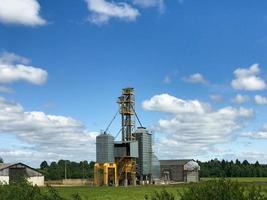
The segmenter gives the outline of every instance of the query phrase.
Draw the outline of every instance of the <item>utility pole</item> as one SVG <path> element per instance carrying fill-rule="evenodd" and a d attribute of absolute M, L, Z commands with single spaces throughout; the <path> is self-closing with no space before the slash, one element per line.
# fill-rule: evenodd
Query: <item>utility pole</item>
<path fill-rule="evenodd" d="M 84 163 L 85 162 L 84 160 L 82 164 L 83 170 L 83 178 L 84 180 L 85 176 Z"/>
<path fill-rule="evenodd" d="M 67 179 L 67 172 L 66 163 L 66 159 L 65 161 L 65 179 Z"/>

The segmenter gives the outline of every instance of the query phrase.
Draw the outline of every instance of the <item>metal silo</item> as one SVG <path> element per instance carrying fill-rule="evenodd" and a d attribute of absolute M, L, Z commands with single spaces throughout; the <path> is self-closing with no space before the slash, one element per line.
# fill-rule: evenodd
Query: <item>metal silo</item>
<path fill-rule="evenodd" d="M 114 161 L 114 137 L 108 134 L 104 133 L 99 135 L 96 137 L 96 162 L 99 163 L 113 163 Z"/>
<path fill-rule="evenodd" d="M 143 127 L 139 127 L 135 132 L 134 135 L 136 139 L 138 142 L 138 148 L 139 158 L 137 159 L 138 169 L 141 179 L 144 179 L 151 178 L 152 168 L 152 135 L 147 129 Z"/>

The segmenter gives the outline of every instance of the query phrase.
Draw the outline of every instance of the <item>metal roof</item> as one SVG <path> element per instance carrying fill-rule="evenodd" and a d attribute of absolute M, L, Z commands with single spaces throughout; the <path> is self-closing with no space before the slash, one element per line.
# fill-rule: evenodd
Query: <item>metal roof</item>
<path fill-rule="evenodd" d="M 5 169 L 8 168 L 12 167 L 12 166 L 20 164 L 20 165 L 24 165 L 24 166 L 33 170 L 41 174 L 42 174 L 42 173 L 35 169 L 25 164 L 19 162 L 17 163 L 0 163 L 0 171 Z"/>
<path fill-rule="evenodd" d="M 15 165 L 17 163 L 0 163 L 0 170 L 2 170 L 10 167 L 11 166 Z"/>
<path fill-rule="evenodd" d="M 190 161 L 193 161 L 193 159 L 183 159 L 181 160 L 159 160 L 161 166 L 162 165 L 182 165 L 183 166 Z"/>

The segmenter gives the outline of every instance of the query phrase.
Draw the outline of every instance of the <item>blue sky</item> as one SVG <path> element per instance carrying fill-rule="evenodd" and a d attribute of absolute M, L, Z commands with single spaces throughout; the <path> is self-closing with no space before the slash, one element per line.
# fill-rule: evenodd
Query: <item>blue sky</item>
<path fill-rule="evenodd" d="M 45 0 L 0 0 L 0 128 L 0 137 L 3 144 L 0 148 L 0 156 L 9 162 L 22 161 L 36 166 L 43 160 L 53 161 L 62 158 L 77 160 L 93 160 L 95 155 L 94 138 L 100 130 L 105 128 L 117 110 L 116 99 L 120 94 L 123 87 L 132 86 L 136 91 L 136 109 L 143 124 L 153 130 L 155 137 L 155 152 L 161 158 L 191 158 L 203 160 L 214 158 L 237 159 L 247 159 L 252 162 L 259 161 L 266 164 L 267 154 L 265 146 L 267 138 L 267 122 L 265 116 L 267 105 L 266 83 L 267 79 L 267 11 L 267 2 L 263 0 L 254 1 L 250 0 L 223 1 L 203 0 L 166 1 L 162 0 L 65 0 L 59 1 Z M 116 136 L 119 126 L 119 118 L 110 129 L 111 133 Z"/>

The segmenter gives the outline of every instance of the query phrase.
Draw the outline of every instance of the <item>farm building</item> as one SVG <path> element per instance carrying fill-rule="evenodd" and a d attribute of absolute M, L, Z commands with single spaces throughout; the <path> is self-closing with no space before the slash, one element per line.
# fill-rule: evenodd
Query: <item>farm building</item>
<path fill-rule="evenodd" d="M 192 160 L 160 160 L 160 164 L 161 178 L 165 181 L 185 182 L 198 182 L 199 180 L 199 173 L 200 167 L 197 162 L 196 162 Z"/>
<path fill-rule="evenodd" d="M 41 173 L 34 169 L 22 163 L 10 163 L 12 164 L 2 163 L 4 164 L 0 164 L 0 182 L 6 183 L 8 184 L 12 182 L 16 182 L 18 180 L 23 177 L 26 177 L 28 181 L 34 185 L 43 186 L 44 184 L 44 177 Z"/>

